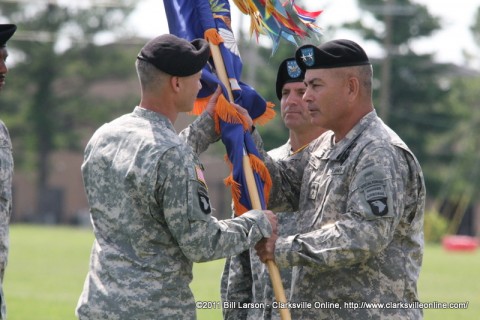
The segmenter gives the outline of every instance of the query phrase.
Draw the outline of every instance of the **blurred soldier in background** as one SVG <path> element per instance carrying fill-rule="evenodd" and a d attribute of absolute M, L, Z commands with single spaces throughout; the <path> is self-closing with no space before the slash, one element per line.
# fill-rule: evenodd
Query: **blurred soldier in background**
<path fill-rule="evenodd" d="M 289 139 L 285 144 L 267 153 L 275 160 L 284 160 L 292 162 L 299 161 L 305 148 L 314 140 L 323 134 L 326 130 L 321 127 L 312 124 L 307 104 L 302 98 L 306 88 L 303 82 L 304 74 L 293 57 L 283 61 L 278 68 L 276 82 L 276 91 L 277 97 L 280 101 L 281 116 L 285 125 L 289 130 Z M 237 256 L 227 258 L 221 284 L 222 301 L 265 303 L 266 309 L 255 309 L 227 308 L 223 309 L 224 319 L 281 319 L 278 310 L 270 308 L 275 298 L 268 270 L 253 251 L 247 251 Z M 285 236 L 294 235 L 296 231 L 296 224 L 297 214 L 292 212 L 276 212 L 278 223 L 278 236 Z M 286 297 L 289 297 L 292 268 L 279 269 Z"/>

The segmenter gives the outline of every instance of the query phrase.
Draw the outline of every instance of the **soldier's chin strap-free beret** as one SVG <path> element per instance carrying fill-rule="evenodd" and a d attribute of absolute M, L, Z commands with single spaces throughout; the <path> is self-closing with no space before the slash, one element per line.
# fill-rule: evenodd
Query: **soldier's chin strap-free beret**
<path fill-rule="evenodd" d="M 6 42 L 10 39 L 15 32 L 17 28 L 16 25 L 12 24 L 0 24 L 0 47 L 4 47 L 6 46 Z"/>
<path fill-rule="evenodd" d="M 137 57 L 139 59 L 150 63 L 160 70 L 170 75 L 184 77 L 192 75 L 200 71 L 206 64 L 210 56 L 210 51 L 208 42 L 203 39 L 196 39 L 190 42 L 184 39 L 171 34 L 164 34 L 153 39 L 146 44 L 141 50 Z"/>
<path fill-rule="evenodd" d="M 368 57 L 363 49 L 356 43 L 350 40 L 340 39 L 323 43 L 317 47 L 313 45 L 306 45 L 299 48 L 295 54 L 296 61 L 302 70 L 311 69 L 321 69 L 336 68 L 354 66 L 366 65 L 370 64 Z"/>
<path fill-rule="evenodd" d="M 297 63 L 295 58 L 288 58 L 283 61 L 280 65 L 278 69 L 276 81 L 276 94 L 278 99 L 281 100 L 283 87 L 286 83 L 295 82 L 303 82 L 304 78 L 304 71 L 300 69 Z"/>

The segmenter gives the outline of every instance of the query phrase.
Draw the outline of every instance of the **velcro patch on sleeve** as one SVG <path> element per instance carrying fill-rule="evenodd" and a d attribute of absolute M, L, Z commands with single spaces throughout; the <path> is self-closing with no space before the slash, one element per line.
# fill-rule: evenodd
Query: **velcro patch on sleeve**
<path fill-rule="evenodd" d="M 197 180 L 201 183 L 208 189 L 208 188 L 203 172 L 202 168 L 200 166 L 196 165 L 195 167 L 195 171 Z"/>
<path fill-rule="evenodd" d="M 209 198 L 207 193 L 205 193 L 200 190 L 198 190 L 198 195 L 199 205 L 202 212 L 206 214 L 210 214 L 212 211 L 212 210 Z"/>
<path fill-rule="evenodd" d="M 380 167 L 371 167 L 364 170 L 358 174 L 353 186 L 359 193 L 357 198 L 360 202 L 360 206 L 366 214 L 365 218 L 370 220 L 385 217 L 394 217 L 391 189 L 388 187 L 391 182 L 387 176 L 386 172 Z"/>

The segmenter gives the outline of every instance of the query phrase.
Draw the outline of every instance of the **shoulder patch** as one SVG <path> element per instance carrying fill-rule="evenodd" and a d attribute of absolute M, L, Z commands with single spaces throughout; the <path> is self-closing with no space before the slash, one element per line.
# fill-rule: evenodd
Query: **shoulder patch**
<path fill-rule="evenodd" d="M 385 196 L 385 198 L 373 200 L 367 200 L 368 204 L 369 203 L 372 213 L 376 216 L 384 216 L 388 214 L 388 210 L 387 199 Z"/>
<path fill-rule="evenodd" d="M 203 171 L 201 167 L 197 165 L 195 165 L 195 169 L 196 175 L 197 180 L 201 183 L 208 189 L 208 187 L 204 176 Z"/>
<path fill-rule="evenodd" d="M 388 186 L 390 182 L 385 171 L 380 168 L 373 167 L 369 167 L 358 174 L 354 184 L 354 189 L 359 191 L 358 192 L 360 204 L 363 208 L 367 219 L 375 219 L 383 217 L 393 217 L 392 195 L 389 187 Z"/>
<path fill-rule="evenodd" d="M 198 192 L 198 196 L 199 204 L 201 211 L 206 214 L 210 214 L 212 211 L 210 202 L 209 198 L 207 194 L 199 190 Z"/>

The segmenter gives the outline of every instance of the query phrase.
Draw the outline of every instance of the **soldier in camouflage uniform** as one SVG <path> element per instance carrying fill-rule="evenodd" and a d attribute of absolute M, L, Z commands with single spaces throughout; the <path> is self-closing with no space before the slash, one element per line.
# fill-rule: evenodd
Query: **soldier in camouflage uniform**
<path fill-rule="evenodd" d="M 311 155 L 306 155 L 303 160 L 295 163 L 265 160 L 274 182 L 268 209 L 283 208 L 285 200 L 299 210 L 297 221 L 298 231 L 297 235 L 261 240 L 255 248 L 262 262 L 273 259 L 280 268 L 293 268 L 290 303 L 298 303 L 291 308 L 292 319 L 422 319 L 422 310 L 418 306 L 417 284 L 423 256 L 423 221 L 425 198 L 424 178 L 418 161 L 402 140 L 378 118 L 372 104 L 372 67 L 366 54 L 358 44 L 348 40 L 334 40 L 318 46 L 308 45 L 299 48 L 296 53 L 297 62 L 306 72 L 305 78 L 306 90 L 304 97 L 315 124 L 333 130 L 325 134 L 312 145 Z"/>
<path fill-rule="evenodd" d="M 227 258 L 222 278 L 221 289 L 223 301 L 265 303 L 266 308 L 251 309 L 233 308 L 223 308 L 224 319 L 281 319 L 277 308 L 272 310 L 271 306 L 275 298 L 267 267 L 259 259 L 252 249 L 237 256 Z M 302 99 L 305 89 L 303 82 L 304 74 L 293 57 L 283 61 L 278 68 L 276 83 L 276 91 L 277 97 L 280 101 L 281 116 L 285 125 L 289 130 L 289 140 L 283 145 L 268 152 L 272 160 L 287 160 L 291 162 L 301 161 L 302 151 L 315 139 L 327 131 L 321 127 L 312 125 L 307 105 Z M 278 223 L 278 236 L 287 236 L 295 234 L 296 226 L 296 214 L 289 212 L 276 212 Z M 292 268 L 279 269 L 286 297 L 289 296 Z"/>
<path fill-rule="evenodd" d="M 178 113 L 191 111 L 199 89 L 201 71 L 210 55 L 207 42 L 200 38 L 190 42 L 172 35 L 162 35 L 147 43 L 137 57 L 136 66 L 142 90 L 142 101 L 132 112 L 104 125 L 96 131 L 86 147 L 82 171 L 95 237 L 90 263 L 90 267 L 76 311 L 78 319 L 196 319 L 194 298 L 189 287 L 192 277 L 192 263 L 212 260 L 237 254 L 246 250 L 262 238 L 272 236 L 276 230 L 276 218 L 271 211 L 252 210 L 235 219 L 218 221 L 212 216 L 207 186 L 203 174 L 203 167 L 194 151 L 201 152 L 208 147 L 200 142 L 191 147 L 184 142 L 200 134 L 202 126 L 213 126 L 213 120 L 208 113 L 199 117 L 189 130 L 178 136 L 173 126 Z"/>
<path fill-rule="evenodd" d="M 0 319 L 6 319 L 6 307 L 3 289 L 3 280 L 8 258 L 9 244 L 9 223 L 12 211 L 12 183 L 14 166 L 12 152 L 12 146 L 8 130 L 4 123 L 0 119 Z M 12 24 L 0 24 L 0 92 L 5 84 L 5 78 L 8 71 L 6 64 L 5 64 L 8 54 L 6 43 L 16 31 L 16 26 Z"/>

